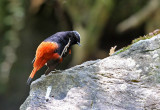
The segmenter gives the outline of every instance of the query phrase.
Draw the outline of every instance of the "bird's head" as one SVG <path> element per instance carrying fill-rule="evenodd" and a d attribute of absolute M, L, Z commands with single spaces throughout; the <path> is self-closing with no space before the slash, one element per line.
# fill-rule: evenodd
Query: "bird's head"
<path fill-rule="evenodd" d="M 69 38 L 71 41 L 71 45 L 77 44 L 80 45 L 80 34 L 76 31 L 70 31 L 69 34 Z"/>

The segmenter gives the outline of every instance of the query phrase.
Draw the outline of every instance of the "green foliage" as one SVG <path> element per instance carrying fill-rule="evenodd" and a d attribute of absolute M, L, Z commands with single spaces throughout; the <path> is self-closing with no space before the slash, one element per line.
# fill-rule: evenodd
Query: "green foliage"
<path fill-rule="evenodd" d="M 154 33 L 150 33 L 144 36 L 140 36 L 140 37 L 133 40 L 132 39 L 132 43 L 129 45 L 125 47 L 124 47 L 115 53 L 118 54 L 125 51 L 130 48 L 131 45 L 141 40 L 144 40 L 149 39 L 158 34 L 160 34 L 159 28 L 157 32 L 156 30 L 156 33 L 152 32 Z"/>
<path fill-rule="evenodd" d="M 13 65 L 16 61 L 17 56 L 16 54 L 17 48 L 18 48 L 20 44 L 20 40 L 19 33 L 22 28 L 23 28 L 23 24 L 24 10 L 22 6 L 21 1 L 17 0 L 5 1 L 7 0 L 1 0 L 0 3 L 0 22 L 1 22 L 0 26 L 1 30 L 0 31 L 1 39 L 2 43 L 0 43 L 0 49 L 3 51 L 0 51 L 0 56 L 4 59 L 0 59 L 0 93 L 4 94 L 7 90 L 6 88 L 7 88 L 11 69 Z"/>
<path fill-rule="evenodd" d="M 145 35 L 147 36 L 140 36 L 140 37 L 133 40 L 132 39 L 132 44 L 133 44 L 141 40 L 149 39 L 153 37 L 154 36 Z"/>
<path fill-rule="evenodd" d="M 129 45 L 125 47 L 124 47 L 116 52 L 115 53 L 116 55 L 127 50 L 128 49 L 129 49 L 132 44 Z"/>

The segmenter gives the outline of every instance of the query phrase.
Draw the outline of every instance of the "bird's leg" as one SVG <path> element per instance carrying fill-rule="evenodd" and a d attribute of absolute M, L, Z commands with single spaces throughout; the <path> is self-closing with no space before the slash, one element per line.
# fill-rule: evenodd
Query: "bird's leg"
<path fill-rule="evenodd" d="M 48 75 L 52 70 L 53 72 L 51 73 L 58 73 L 56 72 L 61 70 L 56 70 L 56 68 L 54 68 L 60 64 L 58 63 L 54 64 L 53 66 L 47 67 L 49 68 L 45 71 L 45 75 Z"/>

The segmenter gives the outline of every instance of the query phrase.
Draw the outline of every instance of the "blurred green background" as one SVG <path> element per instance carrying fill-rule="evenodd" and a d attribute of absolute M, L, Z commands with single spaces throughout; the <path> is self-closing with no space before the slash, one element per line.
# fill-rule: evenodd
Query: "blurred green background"
<path fill-rule="evenodd" d="M 78 31 L 81 35 L 81 47 L 75 46 L 72 50 L 72 55 L 68 56 L 64 61 L 57 69 L 65 69 L 75 65 L 80 64 L 85 61 L 99 59 L 107 57 L 109 52 L 110 48 L 117 45 L 117 49 L 119 49 L 130 44 L 132 40 L 137 37 L 142 36 L 160 27 L 160 0 L 29 0 L 0 0 L 0 110 L 17 110 L 27 97 L 29 93 L 29 88 L 26 84 L 27 79 L 29 75 L 32 70 L 32 60 L 34 57 L 37 46 L 46 38 L 55 33 L 59 31 L 63 31 L 74 30 Z M 46 69 L 44 66 L 40 71 L 38 71 L 34 79 L 34 80 L 42 75 Z"/>

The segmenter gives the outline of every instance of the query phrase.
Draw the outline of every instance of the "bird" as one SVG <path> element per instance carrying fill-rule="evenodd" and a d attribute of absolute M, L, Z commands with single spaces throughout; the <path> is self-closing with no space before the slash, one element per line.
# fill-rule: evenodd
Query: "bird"
<path fill-rule="evenodd" d="M 47 38 L 43 41 L 40 44 L 37 48 L 35 57 L 32 62 L 33 62 L 33 69 L 27 81 L 27 85 L 31 85 L 30 84 L 33 78 L 37 71 L 41 69 L 45 64 L 48 68 L 45 73 L 45 75 L 46 75 L 55 69 L 55 67 L 63 61 L 63 58 L 70 54 L 71 54 L 71 47 L 76 44 L 81 45 L 80 42 L 80 34 L 76 31 L 61 31 L 63 32 L 58 32 Z"/>

